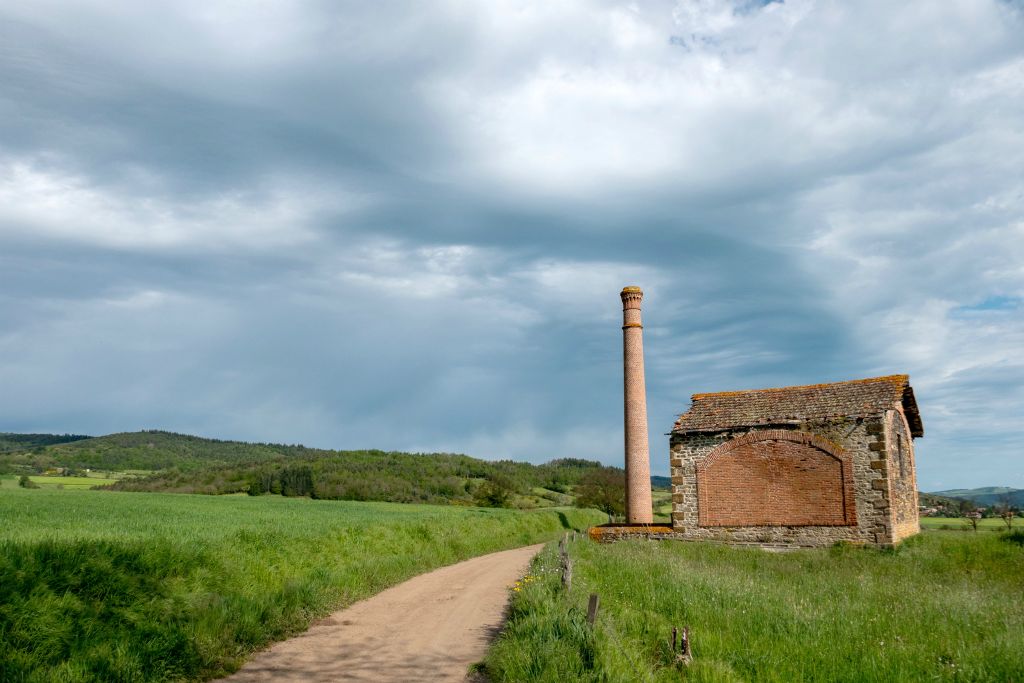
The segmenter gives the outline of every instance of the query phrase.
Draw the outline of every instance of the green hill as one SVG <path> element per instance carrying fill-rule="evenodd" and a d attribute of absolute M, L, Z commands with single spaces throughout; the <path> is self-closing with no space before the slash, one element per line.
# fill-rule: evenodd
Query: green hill
<path fill-rule="evenodd" d="M 664 489 L 671 490 L 671 477 L 655 475 L 651 477 L 652 483 L 652 488 L 657 489 Z"/>
<path fill-rule="evenodd" d="M 38 434 L 0 433 L 0 454 L 27 451 L 35 449 L 41 449 L 49 445 L 72 442 L 90 438 L 89 436 L 68 434 L 59 435 L 51 434 Z"/>
<path fill-rule="evenodd" d="M 0 454 L 0 471 L 15 474 L 37 474 L 58 469 L 74 472 L 100 471 L 132 474 L 111 487 L 118 490 L 216 494 L 267 493 L 330 499 L 469 504 L 523 507 L 544 507 L 572 504 L 571 489 L 587 471 L 604 467 L 598 462 L 576 459 L 558 459 L 542 465 L 509 461 L 488 461 L 451 453 L 417 454 L 373 450 L 339 451 L 307 448 L 303 446 L 225 441 L 159 431 L 112 434 Z"/>
<path fill-rule="evenodd" d="M 291 452 L 303 452 L 305 447 L 217 440 L 161 431 L 128 432 L 96 437 L 53 437 L 49 435 L 3 435 L 13 444 L 18 443 L 17 437 L 36 436 L 32 447 L 12 448 L 6 452 L 0 451 L 0 471 L 19 473 L 40 472 L 57 467 L 79 470 L 89 469 L 119 472 L 130 471 L 155 471 L 173 468 L 183 471 L 190 471 L 214 465 L 259 461 L 283 456 Z M 43 440 L 39 437 L 51 437 L 53 441 L 41 448 L 38 444 Z"/>
<path fill-rule="evenodd" d="M 377 451 L 330 451 L 290 448 L 288 453 L 273 458 L 187 469 L 173 468 L 142 478 L 126 478 L 111 487 L 117 490 L 215 494 L 246 493 L 253 495 L 266 493 L 340 500 L 473 504 L 493 506 L 542 507 L 571 503 L 572 497 L 566 495 L 586 470 L 602 467 L 596 462 L 565 460 L 539 465 L 508 461 L 485 461 L 458 454 L 417 454 Z"/>
<path fill-rule="evenodd" d="M 939 496 L 961 500 L 970 500 L 980 506 L 988 506 L 1004 504 L 1007 498 L 1010 505 L 1024 508 L 1024 489 L 1016 489 L 1008 487 L 981 487 L 972 489 L 956 489 L 933 492 L 929 495 Z"/>

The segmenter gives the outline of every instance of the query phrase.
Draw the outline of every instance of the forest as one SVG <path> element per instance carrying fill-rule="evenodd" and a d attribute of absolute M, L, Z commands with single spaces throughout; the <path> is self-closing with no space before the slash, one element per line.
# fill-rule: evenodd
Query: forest
<path fill-rule="evenodd" d="M 452 453 L 409 453 L 374 450 L 324 450 L 295 445 L 226 441 L 160 431 L 147 431 L 117 434 L 41 446 L 36 442 L 23 449 L 0 454 L 0 473 L 18 475 L 108 473 L 118 481 L 106 486 L 112 490 L 180 493 L 306 496 L 313 498 L 412 503 L 433 503 L 526 508 L 573 504 L 573 489 L 588 474 L 590 481 L 621 479 L 623 470 L 585 459 L 561 458 L 539 465 L 507 460 L 489 461 Z"/>

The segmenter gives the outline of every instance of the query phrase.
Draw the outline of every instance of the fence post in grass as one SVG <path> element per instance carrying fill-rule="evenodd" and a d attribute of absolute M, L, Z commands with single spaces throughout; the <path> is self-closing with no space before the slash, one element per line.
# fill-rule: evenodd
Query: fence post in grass
<path fill-rule="evenodd" d="M 589 596 L 587 619 L 588 624 L 592 627 L 595 623 L 599 605 L 599 598 L 597 594 L 593 593 Z"/>
<path fill-rule="evenodd" d="M 571 589 L 572 575 L 572 564 L 568 550 L 568 531 L 566 531 L 559 544 L 560 558 L 562 573 L 562 586 L 568 593 Z"/>
<path fill-rule="evenodd" d="M 691 650 L 692 646 L 689 634 L 689 627 L 684 625 L 680 646 L 680 651 L 677 657 L 683 664 L 689 664 L 692 660 L 692 654 Z"/>

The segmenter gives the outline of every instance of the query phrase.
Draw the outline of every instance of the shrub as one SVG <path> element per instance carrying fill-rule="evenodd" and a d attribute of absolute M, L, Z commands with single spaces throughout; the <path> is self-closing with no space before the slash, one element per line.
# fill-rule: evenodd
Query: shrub
<path fill-rule="evenodd" d="M 1003 535 L 1002 539 L 1007 542 L 1014 543 L 1021 546 L 1024 546 L 1024 530 L 1017 529 Z"/>
<path fill-rule="evenodd" d="M 575 506 L 582 508 L 596 508 L 608 514 L 610 519 L 616 515 L 622 515 L 625 511 L 625 473 L 621 470 L 602 468 L 588 471 L 581 479 L 576 491 L 577 495 Z"/>
<path fill-rule="evenodd" d="M 510 481 L 507 478 L 500 475 L 495 475 L 479 486 L 474 497 L 476 504 L 483 507 L 504 507 L 508 504 L 513 492 Z"/>

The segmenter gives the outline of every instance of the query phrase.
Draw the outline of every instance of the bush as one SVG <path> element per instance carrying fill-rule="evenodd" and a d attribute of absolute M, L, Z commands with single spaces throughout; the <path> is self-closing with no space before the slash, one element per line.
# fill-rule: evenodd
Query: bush
<path fill-rule="evenodd" d="M 22 475 L 19 479 L 19 486 L 23 488 L 30 489 L 37 489 L 41 487 L 38 484 L 31 480 L 28 475 Z"/>
<path fill-rule="evenodd" d="M 308 465 L 287 466 L 280 472 L 281 490 L 282 495 L 287 496 L 310 496 L 313 492 L 313 475 L 311 467 Z"/>
<path fill-rule="evenodd" d="M 505 507 L 508 503 L 513 493 L 511 482 L 507 478 L 500 475 L 494 475 L 492 478 L 487 480 L 478 488 L 474 497 L 476 504 L 482 507 Z"/>
<path fill-rule="evenodd" d="M 616 515 L 622 515 L 625 511 L 625 473 L 621 470 L 605 468 L 591 470 L 583 475 L 576 489 L 577 496 L 575 506 L 582 508 L 596 508 L 608 514 L 610 518 Z"/>
<path fill-rule="evenodd" d="M 1002 539 L 1007 542 L 1014 543 L 1021 546 L 1024 546 L 1024 530 L 1017 529 L 1003 535 Z"/>

